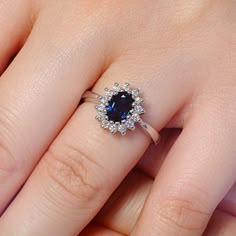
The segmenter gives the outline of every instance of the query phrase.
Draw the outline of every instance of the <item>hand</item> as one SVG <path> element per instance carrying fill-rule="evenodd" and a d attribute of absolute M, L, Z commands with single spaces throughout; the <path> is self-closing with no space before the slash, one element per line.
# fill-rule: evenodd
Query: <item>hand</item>
<path fill-rule="evenodd" d="M 121 84 L 128 82 L 142 91 L 146 106 L 145 118 L 157 131 L 166 128 L 183 128 L 182 132 L 168 153 L 158 174 L 146 169 L 147 173 L 155 180 L 141 213 L 132 231 L 124 232 L 135 236 L 152 235 L 202 235 L 206 227 L 219 203 L 225 198 L 224 210 L 231 214 L 223 213 L 222 222 L 234 222 L 227 225 L 228 235 L 233 235 L 235 231 L 235 190 L 229 197 L 225 197 L 236 181 L 235 139 L 236 135 L 236 81 L 235 77 L 236 51 L 235 42 L 236 32 L 235 1 L 156 1 L 134 0 L 126 1 L 50 0 L 20 0 L 6 1 L 0 3 L 1 30 L 0 35 L 1 56 L 0 103 L 0 207 L 3 212 L 7 205 L 24 183 L 24 186 L 0 219 L 0 231 L 3 236 L 50 235 L 77 235 L 93 219 L 116 188 L 138 161 L 149 146 L 149 140 L 139 129 L 123 137 L 112 135 L 101 129 L 99 123 L 94 119 L 96 112 L 92 104 L 84 103 L 76 108 L 84 92 L 92 87 L 94 91 L 101 93 L 105 87 L 110 87 L 116 82 Z M 150 160 L 155 160 L 158 156 L 155 152 L 150 155 Z M 8 67 L 8 63 L 15 54 L 16 56 Z"/>

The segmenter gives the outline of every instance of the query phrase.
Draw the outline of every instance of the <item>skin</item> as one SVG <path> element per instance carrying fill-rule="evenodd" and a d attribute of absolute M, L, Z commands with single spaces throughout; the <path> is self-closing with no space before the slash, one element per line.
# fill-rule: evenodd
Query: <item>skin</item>
<path fill-rule="evenodd" d="M 122 235 L 141 236 L 145 235 L 184 236 L 214 235 L 231 236 L 236 233 L 236 158 L 236 78 L 236 1 L 205 0 L 193 1 L 155 0 L 103 1 L 87 0 L 3 0 L 0 4 L 0 95 L 0 231 L 2 236 L 54 235 L 92 235 L 117 236 Z M 103 130 L 95 119 L 96 113 L 93 104 L 85 103 L 77 107 L 85 90 L 91 89 L 103 95 L 104 87 L 111 87 L 116 82 L 122 84 L 126 82 L 140 89 L 145 100 L 146 114 L 142 117 L 157 130 L 161 131 L 162 141 L 158 146 L 150 145 L 150 141 L 139 128 L 123 137 L 114 136 Z"/>

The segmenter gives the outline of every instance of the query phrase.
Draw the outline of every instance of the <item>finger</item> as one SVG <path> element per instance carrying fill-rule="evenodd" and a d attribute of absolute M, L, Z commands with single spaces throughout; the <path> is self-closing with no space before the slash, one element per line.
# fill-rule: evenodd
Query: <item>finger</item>
<path fill-rule="evenodd" d="M 219 205 L 219 208 L 224 211 L 234 216 L 236 216 L 236 184 L 234 184 L 234 185 L 227 194 L 223 200 Z"/>
<path fill-rule="evenodd" d="M 157 176 L 162 164 L 165 159 L 167 154 L 176 138 L 178 134 L 177 130 L 165 130 L 161 132 L 161 141 L 157 147 L 151 145 L 138 165 L 138 169 L 132 171 L 121 184 L 108 201 L 96 217 L 96 222 L 109 228 L 126 235 L 130 235 L 142 209 L 146 198 L 153 183 L 153 179 Z M 236 187 L 234 186 L 224 198 L 218 207 L 220 212 L 224 211 L 226 215 L 235 215 L 236 197 Z M 214 225 L 218 225 L 215 221 L 213 216 Z"/>
<path fill-rule="evenodd" d="M 41 234 L 46 232 L 50 235 L 73 235 L 81 231 L 91 220 L 97 213 L 117 186 L 138 161 L 147 148 L 150 141 L 143 132 L 139 129 L 121 138 L 118 134 L 113 136 L 100 128 L 100 124 L 94 119 L 96 113 L 93 105 L 86 103 L 81 106 L 71 119 L 47 152 L 38 168 L 35 171 L 21 192 L 2 218 L 0 228 L 6 234 L 14 234 L 13 231 L 24 232 L 24 225 L 28 222 L 31 232 Z M 133 81 L 135 87 L 142 88 L 148 105 L 149 116 L 145 117 L 157 130 L 161 129 L 183 104 L 193 88 L 189 87 L 181 93 L 175 91 L 182 91 L 182 83 L 174 83 L 173 75 L 167 76 L 166 70 L 161 77 L 159 70 L 160 79 L 157 79 L 150 71 L 146 70 L 146 74 L 137 73 L 137 68 L 127 64 L 126 59 L 122 63 L 115 63 L 105 72 L 94 90 L 101 94 L 104 87 L 108 87 L 116 82 L 125 83 L 119 78 L 126 78 L 125 73 L 129 74 L 130 81 Z M 148 84 L 143 81 L 147 77 L 154 78 Z M 187 78 L 183 81 L 185 88 L 190 85 Z M 15 225 L 14 229 L 7 226 L 7 221 Z M 32 220 L 34 214 L 37 214 L 37 221 Z M 170 99 L 168 94 L 173 94 L 172 99 Z M 157 108 L 156 101 L 161 101 Z M 158 92 L 158 98 L 154 95 Z M 26 203 L 28 211 L 25 209 Z"/>
<path fill-rule="evenodd" d="M 0 35 L 0 76 L 4 70 L 7 66 L 10 60 L 18 51 L 22 45 L 29 33 L 32 26 L 33 20 L 34 22 L 35 7 L 32 7 L 33 1 L 23 0 L 2 0 L 0 3 L 0 30 L 1 28 Z"/>
<path fill-rule="evenodd" d="M 156 176 L 169 151 L 179 134 L 180 130 L 170 129 L 165 129 L 161 131 L 161 138 L 158 146 L 152 145 L 149 147 L 145 153 L 135 169 L 129 174 L 110 198 L 100 212 L 96 218 L 96 222 L 106 227 L 122 233 L 126 235 L 130 235 L 135 225 L 143 206 L 145 201 L 153 182 L 153 180 Z"/>
<path fill-rule="evenodd" d="M 150 146 L 144 154 L 142 158 L 139 162 L 137 166 L 142 171 L 147 175 L 153 178 L 155 178 L 165 159 L 167 155 L 177 139 L 181 132 L 181 130 L 179 129 L 165 129 L 160 133 L 161 137 L 160 141 L 157 146 L 154 145 Z"/>
<path fill-rule="evenodd" d="M 156 176 L 171 147 L 175 141 L 179 133 L 179 130 L 171 129 L 165 129 L 160 132 L 161 138 L 158 146 L 154 145 L 150 146 L 145 153 L 135 169 L 128 175 L 118 188 L 113 194 L 99 213 L 96 218 L 96 222 L 109 228 L 126 235 L 130 235 L 138 218 L 145 201 L 153 182 L 153 180 Z"/>
<path fill-rule="evenodd" d="M 102 236 L 100 235 L 105 236 L 122 236 L 122 234 L 116 232 L 108 229 L 104 227 L 94 224 L 91 224 L 83 230 L 84 231 L 80 233 L 79 236 Z"/>
<path fill-rule="evenodd" d="M 95 218 L 95 222 L 99 223 L 99 224 L 116 231 L 126 235 L 130 235 L 134 227 L 142 209 L 147 196 L 152 186 L 153 180 L 140 171 L 136 169 L 129 174 L 113 194 L 99 213 Z"/>
<path fill-rule="evenodd" d="M 138 219 L 139 215 L 151 188 L 152 187 L 153 179 L 152 179 L 136 169 L 129 174 L 119 187 L 114 193 L 97 216 L 95 220 L 99 224 L 116 231 L 122 233 L 126 235 L 130 235 Z M 230 211 L 223 211 L 222 206 L 215 211 L 205 232 L 204 236 L 220 236 L 235 235 L 236 225 L 235 218 Z M 228 194 L 223 201 L 223 203 L 229 198 Z M 235 204 L 232 204 L 231 207 L 235 207 Z M 232 196 L 233 198 L 232 193 L 228 193 Z"/>
<path fill-rule="evenodd" d="M 104 36 L 100 39 L 96 40 L 96 46 L 92 42 L 94 40 L 84 26 L 86 20 L 82 16 L 84 24 L 77 24 L 77 35 L 71 31 L 67 20 L 62 27 L 60 17 L 56 17 L 45 23 L 46 14 L 58 15 L 54 12 L 49 12 L 45 10 L 40 14 L 34 27 L 26 43 L 9 68 L 3 75 L 0 81 L 0 183 L 0 212 L 17 191 L 24 182 L 35 165 L 43 154 L 47 149 L 49 145 L 73 113 L 77 106 L 84 91 L 93 84 L 101 72 L 104 60 L 103 51 Z M 60 27 L 68 29 L 61 37 L 61 32 L 54 26 L 59 24 L 60 21 Z M 71 12 L 64 11 L 65 19 L 68 14 L 71 18 Z M 93 65 L 93 70 L 90 69 L 90 65 Z M 77 16 L 78 22 L 80 22 L 79 16 Z M 73 45 L 71 38 L 73 34 Z M 96 26 L 91 25 L 90 29 Z M 86 44 L 82 43 L 86 40 Z"/>
<path fill-rule="evenodd" d="M 233 140 L 235 140 L 234 125 L 231 130 L 225 129 L 231 120 L 224 119 L 226 106 L 217 100 L 217 106 L 211 101 L 205 102 L 197 109 L 189 122 L 169 154 L 158 176 L 138 222 L 132 234 L 136 236 L 147 234 L 146 235 L 198 235 L 202 234 L 212 214 L 216 207 L 233 185 L 235 178 L 235 171 L 236 161 L 234 157 L 235 147 Z"/>
<path fill-rule="evenodd" d="M 212 218 L 206 230 L 203 235 L 204 236 L 229 236 L 236 235 L 236 217 L 219 210 L 216 210 L 214 213 Z"/>
<path fill-rule="evenodd" d="M 101 225 L 126 235 L 130 235 L 137 221 L 153 183 L 153 179 L 147 176 L 141 172 L 134 169 L 126 178 L 121 184 L 108 201 L 96 217 L 95 221 Z M 216 210 L 211 218 L 206 230 L 203 235 L 206 236 L 225 236 L 229 235 L 230 236 L 235 235 L 236 225 L 236 220 L 234 215 L 229 211 L 222 210 L 222 206 Z M 223 204 L 230 197 L 227 195 L 223 201 Z M 231 207 L 234 207 L 234 205 L 232 203 Z"/>

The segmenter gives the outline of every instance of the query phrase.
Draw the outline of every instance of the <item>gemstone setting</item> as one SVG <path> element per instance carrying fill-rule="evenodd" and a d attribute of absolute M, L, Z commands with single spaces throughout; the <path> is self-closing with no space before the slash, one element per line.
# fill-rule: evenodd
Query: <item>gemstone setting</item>
<path fill-rule="evenodd" d="M 139 123 L 142 122 L 140 116 L 145 112 L 143 106 L 143 100 L 139 94 L 139 90 L 135 88 L 133 90 L 127 82 L 124 86 L 121 86 L 117 83 L 115 83 L 113 89 L 105 88 L 105 95 L 98 98 L 99 103 L 95 107 L 98 112 L 96 119 L 101 122 L 102 129 L 107 129 L 113 134 L 119 132 L 123 135 L 125 135 L 128 129 L 132 131 L 135 129 L 135 123 Z"/>
<path fill-rule="evenodd" d="M 106 106 L 106 110 L 108 118 L 108 120 L 110 120 L 114 122 L 121 122 L 122 120 L 126 120 L 128 115 L 130 115 L 130 111 L 131 111 L 133 107 L 134 99 L 132 98 L 132 94 L 128 94 L 130 93 L 123 91 L 125 92 L 119 92 L 111 98 L 111 100 L 107 103 L 110 105 Z"/>

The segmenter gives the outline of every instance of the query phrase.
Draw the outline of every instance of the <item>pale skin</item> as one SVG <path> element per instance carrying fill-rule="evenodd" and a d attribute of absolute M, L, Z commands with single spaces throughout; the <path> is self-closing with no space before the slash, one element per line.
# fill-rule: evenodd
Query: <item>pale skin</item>
<path fill-rule="evenodd" d="M 236 144 L 236 2 L 232 0 L 182 0 L 130 0 L 126 1 L 92 0 L 1 0 L 0 5 L 0 145 L 0 234 L 6 236 L 72 236 L 77 235 L 90 236 L 119 236 L 123 235 L 142 236 L 197 236 L 201 235 L 229 236 L 236 235 Z M 146 114 L 142 117 L 157 130 L 161 132 L 162 139 L 158 146 L 150 145 L 150 140 L 139 128 L 125 136 L 112 135 L 100 128 L 99 122 L 95 120 L 96 112 L 93 104 L 85 103 L 77 107 L 85 90 L 91 89 L 102 95 L 104 87 L 111 87 L 116 82 L 123 84 L 127 82 L 140 89 L 145 102 Z"/>

